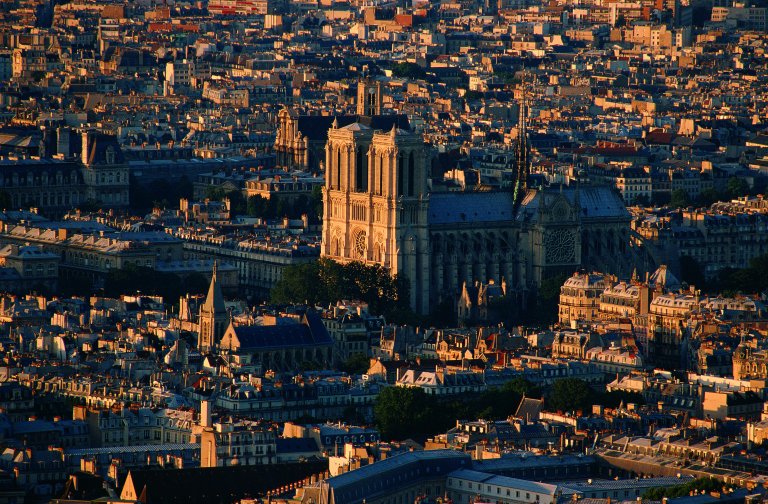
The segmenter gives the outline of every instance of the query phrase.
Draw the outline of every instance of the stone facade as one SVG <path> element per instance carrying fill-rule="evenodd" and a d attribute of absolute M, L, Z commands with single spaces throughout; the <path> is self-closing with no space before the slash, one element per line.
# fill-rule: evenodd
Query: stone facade
<path fill-rule="evenodd" d="M 328 132 L 326 148 L 322 256 L 341 262 L 359 261 L 368 264 L 380 264 L 409 281 L 412 309 L 424 314 L 443 300 L 454 302 L 464 283 L 506 281 L 509 294 L 523 300 L 547 278 L 562 271 L 572 271 L 581 265 L 596 266 L 626 274 L 629 267 L 629 215 L 619 196 L 606 187 L 572 187 L 541 190 L 527 189 L 524 183 L 512 183 L 513 190 L 478 192 L 429 192 L 427 166 L 431 155 L 419 135 L 394 127 L 387 131 L 378 131 L 361 123 L 353 123 L 341 128 L 336 120 Z M 528 170 L 517 170 L 524 177 Z"/>

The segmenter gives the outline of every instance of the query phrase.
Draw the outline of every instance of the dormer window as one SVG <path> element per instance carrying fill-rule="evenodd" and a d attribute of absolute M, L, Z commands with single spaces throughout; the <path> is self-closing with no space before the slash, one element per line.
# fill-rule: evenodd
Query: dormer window
<path fill-rule="evenodd" d="M 105 155 L 105 159 L 106 163 L 111 165 L 115 163 L 115 152 L 114 147 L 110 146 L 106 148 Z"/>

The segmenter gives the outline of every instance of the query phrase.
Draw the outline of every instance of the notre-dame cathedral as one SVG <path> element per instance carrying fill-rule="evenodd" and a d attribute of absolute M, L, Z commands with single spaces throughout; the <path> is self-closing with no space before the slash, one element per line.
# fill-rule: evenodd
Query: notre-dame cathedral
<path fill-rule="evenodd" d="M 411 305 L 418 313 L 426 313 L 440 301 L 456 298 L 464 283 L 506 281 L 509 292 L 517 293 L 523 300 L 549 276 L 581 267 L 594 267 L 623 274 L 630 266 L 624 263 L 630 239 L 630 217 L 620 197 L 607 187 L 564 187 L 533 189 L 526 187 L 530 166 L 523 102 L 518 127 L 515 179 L 510 188 L 494 191 L 432 192 L 428 175 L 429 149 L 421 136 L 394 124 L 387 130 L 375 129 L 370 120 L 341 125 L 336 119 L 328 129 L 325 153 L 324 222 L 322 240 L 322 256 L 341 262 L 358 261 L 386 266 L 392 273 L 405 277 L 410 284 Z M 377 90 L 369 92 L 365 81 L 358 92 L 358 99 L 381 99 Z M 365 109 L 381 109 L 366 100 Z"/>

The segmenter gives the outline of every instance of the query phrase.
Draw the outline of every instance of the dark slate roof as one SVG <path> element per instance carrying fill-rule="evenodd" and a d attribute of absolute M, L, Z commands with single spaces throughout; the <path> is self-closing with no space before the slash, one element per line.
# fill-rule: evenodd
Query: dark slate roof
<path fill-rule="evenodd" d="M 572 186 L 563 188 L 555 187 L 549 188 L 542 191 L 530 191 L 523 200 L 517 218 L 521 220 L 536 220 L 543 192 L 552 193 L 561 192 L 571 205 L 575 205 L 578 196 L 578 201 L 580 209 L 580 220 L 587 221 L 594 219 L 615 218 L 630 219 L 630 215 L 620 196 L 611 188 L 607 186 L 593 186 L 579 187 Z"/>
<path fill-rule="evenodd" d="M 319 448 L 315 439 L 311 438 L 278 438 L 276 441 L 277 454 L 298 453 L 319 452 Z"/>
<path fill-rule="evenodd" d="M 515 416 L 521 418 L 531 421 L 538 420 L 541 409 L 543 404 L 543 400 L 525 397 L 523 397 L 518 406 Z"/>
<path fill-rule="evenodd" d="M 328 461 L 320 461 L 263 465 L 184 469 L 147 469 L 131 470 L 129 474 L 140 501 L 145 504 L 199 503 L 204 504 L 238 501 L 242 498 L 264 495 L 270 491 L 328 470 Z"/>
<path fill-rule="evenodd" d="M 108 148 L 112 147 L 114 154 L 114 163 L 120 164 L 125 162 L 124 156 L 115 136 L 93 132 L 88 133 L 88 158 L 87 156 L 88 165 L 101 164 L 106 164 L 107 158 L 106 153 Z"/>
<path fill-rule="evenodd" d="M 90 501 L 110 496 L 104 488 L 104 481 L 102 477 L 79 471 L 75 471 L 69 478 L 62 493 L 59 495 L 59 499 L 66 500 L 73 500 Z"/>
<path fill-rule="evenodd" d="M 255 325 L 249 326 L 238 326 L 234 327 L 241 349 L 246 350 L 250 349 L 259 350 L 275 348 L 317 346 L 332 345 L 333 341 L 318 315 L 310 311 L 305 314 L 301 323 L 264 326 Z"/>
<path fill-rule="evenodd" d="M 298 127 L 300 132 L 304 135 L 308 137 L 310 141 L 326 141 L 329 128 L 330 130 L 335 119 L 338 121 L 338 127 L 343 127 L 355 123 L 359 123 L 376 130 L 390 131 L 394 125 L 399 129 L 410 129 L 407 115 L 399 114 L 393 114 L 391 115 L 363 116 L 359 115 L 319 116 L 300 116 L 298 119 Z"/>
<path fill-rule="evenodd" d="M 512 195 L 505 191 L 495 191 L 493 192 L 448 192 L 434 193 L 430 194 L 428 220 L 430 225 L 462 223 L 503 222 L 514 220 L 513 216 L 514 212 Z"/>

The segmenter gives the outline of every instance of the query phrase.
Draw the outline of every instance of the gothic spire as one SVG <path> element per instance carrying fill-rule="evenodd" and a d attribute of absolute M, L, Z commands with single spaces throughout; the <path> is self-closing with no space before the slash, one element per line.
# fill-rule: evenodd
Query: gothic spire
<path fill-rule="evenodd" d="M 202 309 L 204 313 L 213 314 L 218 314 L 225 313 L 226 309 L 222 292 L 217 280 L 217 261 L 214 261 L 211 281 L 206 299 Z"/>
<path fill-rule="evenodd" d="M 528 140 L 527 121 L 527 91 L 525 79 L 525 73 L 523 73 L 521 87 L 522 95 L 519 104 L 519 113 L 517 131 L 517 140 L 515 148 L 515 171 L 514 192 L 513 196 L 516 209 L 521 202 L 527 191 L 528 176 L 530 175 L 530 161 L 529 156 L 530 148 Z"/>

